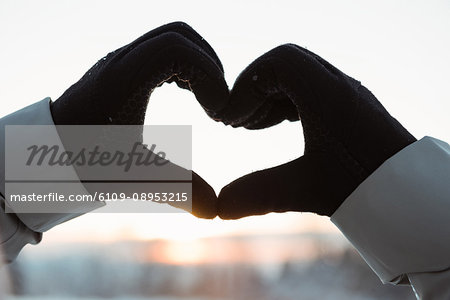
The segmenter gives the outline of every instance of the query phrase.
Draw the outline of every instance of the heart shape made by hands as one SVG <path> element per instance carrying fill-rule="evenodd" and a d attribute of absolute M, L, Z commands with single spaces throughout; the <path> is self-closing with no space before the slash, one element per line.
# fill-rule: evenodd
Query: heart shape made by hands
<path fill-rule="evenodd" d="M 235 127 L 244 127 L 250 129 L 264 129 L 285 120 L 294 121 L 301 120 L 305 139 L 305 155 L 283 165 L 253 173 L 240 178 L 223 188 L 218 197 L 208 183 L 192 171 L 193 194 L 192 213 L 198 217 L 212 218 L 217 215 L 225 219 L 233 219 L 272 212 L 300 211 L 330 216 L 356 187 L 387 159 L 406 146 L 415 141 L 414 137 L 384 109 L 372 93 L 358 81 L 348 76 L 317 55 L 296 45 L 288 44 L 277 47 L 258 58 L 241 73 L 230 92 L 225 81 L 222 64 L 213 49 L 201 36 L 185 23 L 177 22 L 162 26 L 144 35 L 131 43 L 112 52 L 97 62 L 80 80 L 71 87 L 51 106 L 55 124 L 80 124 L 143 125 L 150 93 L 165 82 L 175 82 L 180 87 L 192 91 L 208 115 L 213 119 Z"/>

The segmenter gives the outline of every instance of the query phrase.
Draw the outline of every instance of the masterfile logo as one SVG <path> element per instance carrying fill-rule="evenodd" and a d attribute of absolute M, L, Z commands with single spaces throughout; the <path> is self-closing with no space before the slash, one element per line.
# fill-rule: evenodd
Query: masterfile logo
<path fill-rule="evenodd" d="M 191 161 L 192 135 L 190 126 L 133 126 L 129 125 L 57 126 L 6 125 L 5 130 L 5 189 L 7 206 L 17 213 L 83 213 L 91 205 L 100 202 L 109 204 L 103 212 L 169 212 L 166 205 L 148 205 L 154 203 L 167 203 L 190 211 L 192 207 L 192 184 Z"/>

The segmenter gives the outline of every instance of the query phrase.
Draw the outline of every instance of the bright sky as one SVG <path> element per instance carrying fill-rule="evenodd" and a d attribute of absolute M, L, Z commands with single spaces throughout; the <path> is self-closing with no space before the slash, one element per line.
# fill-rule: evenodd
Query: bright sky
<path fill-rule="evenodd" d="M 1 0 L 0 5 L 0 83 L 1 115 L 5 115 L 47 96 L 57 99 L 68 87 L 79 79 L 99 58 L 150 30 L 168 22 L 179 20 L 187 22 L 205 38 L 217 52 L 225 68 L 227 83 L 231 86 L 240 71 L 260 55 L 278 45 L 287 42 L 299 44 L 315 52 L 368 87 L 391 113 L 418 138 L 427 134 L 450 142 L 450 92 L 449 88 L 450 52 L 450 1 L 434 1 L 315 1 L 160 1 L 33 1 Z M 300 123 L 283 123 L 265 131 L 251 131 L 229 128 L 210 120 L 197 103 L 193 95 L 168 84 L 153 93 L 146 124 L 193 124 L 193 169 L 204 178 L 219 192 L 222 186 L 248 172 L 284 163 L 301 155 L 303 150 L 303 138 Z M 187 214 L 139 214 L 127 215 L 89 214 L 55 228 L 45 235 L 45 243 L 65 241 L 98 241 L 125 238 L 143 238 L 192 239 L 216 235 L 336 230 L 327 219 L 308 214 L 290 213 L 281 215 L 274 214 L 235 221 L 212 221 L 198 220 Z"/>

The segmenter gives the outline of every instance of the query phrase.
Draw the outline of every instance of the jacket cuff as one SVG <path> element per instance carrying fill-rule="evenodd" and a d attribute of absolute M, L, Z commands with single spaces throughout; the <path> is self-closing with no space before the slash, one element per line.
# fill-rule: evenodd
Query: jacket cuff
<path fill-rule="evenodd" d="M 360 184 L 331 217 L 332 222 L 339 228 L 383 282 L 399 283 L 405 278 L 405 274 L 414 273 L 440 271 L 450 267 L 450 244 L 448 240 L 450 233 L 450 146 L 445 142 L 429 137 L 424 138 L 408 146 L 386 161 L 372 174 L 365 181 Z"/>
<path fill-rule="evenodd" d="M 3 256 L 0 263 L 4 262 L 9 263 L 13 261 L 21 250 L 26 244 L 36 244 L 40 242 L 42 238 L 42 233 L 35 232 L 28 228 L 19 220 L 15 214 L 5 214 L 3 203 L 0 206 L 0 214 L 1 218 L 0 221 L 2 234 L 1 239 L 0 247 L 1 247 Z"/>
<path fill-rule="evenodd" d="M 38 102 L 13 113 L 1 119 L 0 120 L 1 135 L 3 135 L 0 140 L 0 151 L 1 155 L 0 164 L 0 181 L 5 182 L 5 166 L 5 125 L 55 125 L 52 118 L 50 108 L 51 98 L 46 98 Z M 81 205 L 74 210 L 77 212 L 67 213 L 25 213 L 18 211 L 14 211 L 14 207 L 7 207 L 5 212 L 10 213 L 11 209 L 21 221 L 29 228 L 37 232 L 43 232 L 61 223 L 105 205 L 102 201 L 94 201 L 92 202 L 83 202 L 78 205 Z M 76 172 L 71 165 L 63 171 L 59 170 L 57 176 L 61 178 L 70 178 L 76 181 L 80 181 Z M 88 194 L 88 193 L 81 182 L 71 183 L 70 190 L 75 194 Z M 52 128 L 50 139 L 59 145 L 60 149 L 64 148 L 57 132 L 56 127 Z M 6 195 L 5 190 L 5 186 L 0 186 L 1 194 Z M 43 178 L 49 178 L 51 174 L 42 174 Z M 49 187 L 47 193 L 54 192 L 53 187 Z M 51 172 L 54 170 L 48 169 L 47 172 Z M 40 136 L 35 138 L 39 140 Z M 19 135 L 16 139 L 20 139 Z"/>

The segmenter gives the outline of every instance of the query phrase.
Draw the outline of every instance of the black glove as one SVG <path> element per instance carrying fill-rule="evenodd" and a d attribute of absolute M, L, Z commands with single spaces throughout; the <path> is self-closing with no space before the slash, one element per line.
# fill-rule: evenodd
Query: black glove
<path fill-rule="evenodd" d="M 287 119 L 293 121 L 300 119 L 303 127 L 305 143 L 304 155 L 295 160 L 280 166 L 246 175 L 224 187 L 219 195 L 218 213 L 221 218 L 231 219 L 274 212 L 296 211 L 309 212 L 331 216 L 351 192 L 385 161 L 399 151 L 416 140 L 402 125 L 389 114 L 371 92 L 356 80 L 346 75 L 315 54 L 296 45 L 286 44 L 273 49 L 256 60 L 241 73 L 231 92 L 231 98 L 228 107 L 221 112 L 222 121 L 235 127 L 242 126 L 249 129 L 257 129 L 269 127 Z"/>
<path fill-rule="evenodd" d="M 150 93 L 157 87 L 166 82 L 175 82 L 179 87 L 191 90 L 209 116 L 214 117 L 217 110 L 222 109 L 228 99 L 229 93 L 228 88 L 224 79 L 223 68 L 219 59 L 209 44 L 187 24 L 177 22 L 162 26 L 149 32 L 131 43 L 112 52 L 100 60 L 77 82 L 73 85 L 56 101 L 51 104 L 52 115 L 56 125 L 143 125 Z M 211 218 L 216 216 L 216 196 L 213 190 L 203 179 L 193 172 L 192 176 L 193 184 L 193 214 L 202 217 Z M 62 135 L 63 144 L 70 144 L 70 140 L 65 140 Z"/>

